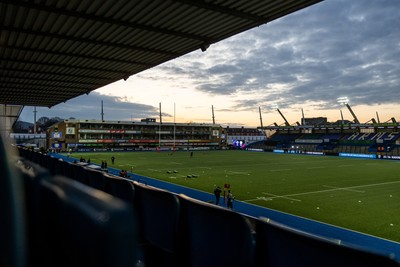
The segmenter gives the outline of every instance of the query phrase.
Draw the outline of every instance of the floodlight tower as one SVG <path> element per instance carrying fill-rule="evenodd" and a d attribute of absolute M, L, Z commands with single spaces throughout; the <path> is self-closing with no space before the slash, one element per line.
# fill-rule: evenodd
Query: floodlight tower
<path fill-rule="evenodd" d="M 263 132 L 264 132 L 263 122 L 262 118 L 261 107 L 259 107 L 259 111 L 260 121 L 260 125 Z"/>
<path fill-rule="evenodd" d="M 289 122 L 287 120 L 280 110 L 279 109 L 279 108 L 276 104 L 275 106 L 274 104 L 273 109 L 276 109 L 284 120 L 285 122 L 285 126 L 290 126 Z"/>
<path fill-rule="evenodd" d="M 337 99 L 338 103 L 345 105 L 349 110 L 351 114 L 353 117 L 354 121 L 356 124 L 360 124 L 359 120 L 358 119 L 355 114 L 351 108 L 348 103 L 349 101 L 347 97 L 340 97 L 338 98 Z"/>
<path fill-rule="evenodd" d="M 380 119 L 377 111 L 376 114 L 378 123 L 380 123 Z"/>

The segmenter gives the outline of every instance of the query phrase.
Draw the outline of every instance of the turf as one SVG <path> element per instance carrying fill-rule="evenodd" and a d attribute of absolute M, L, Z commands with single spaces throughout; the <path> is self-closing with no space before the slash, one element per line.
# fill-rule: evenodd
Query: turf
<path fill-rule="evenodd" d="M 108 166 L 129 171 L 138 174 L 194 188 L 211 193 L 216 185 L 222 186 L 226 183 L 231 184 L 231 189 L 236 199 L 258 205 L 373 235 L 395 241 L 400 242 L 400 217 L 397 213 L 400 209 L 400 162 L 394 161 L 317 156 L 238 151 L 195 151 L 192 158 L 189 152 L 177 152 L 172 154 L 165 152 L 133 152 L 76 154 L 77 159 L 82 156 L 100 164 L 101 160 L 107 160 Z M 111 165 L 111 156 L 116 156 L 115 164 Z M 195 178 L 187 178 L 188 174 Z"/>

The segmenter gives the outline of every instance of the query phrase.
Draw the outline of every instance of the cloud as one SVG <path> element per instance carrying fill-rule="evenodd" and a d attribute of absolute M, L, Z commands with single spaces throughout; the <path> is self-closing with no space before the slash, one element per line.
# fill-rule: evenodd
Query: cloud
<path fill-rule="evenodd" d="M 400 87 L 400 26 L 400 0 L 367 1 L 363 0 L 331 0 L 322 2 L 261 26 L 212 45 L 206 52 L 196 51 L 136 75 L 139 79 L 161 83 L 170 83 L 177 89 L 192 90 L 210 97 L 210 103 L 217 104 L 212 100 L 223 95 L 227 105 L 218 112 L 236 112 L 257 110 L 259 106 L 266 108 L 278 103 L 279 108 L 296 109 L 300 106 L 308 106 L 318 110 L 337 109 L 336 97 L 348 96 L 352 105 L 400 104 L 398 94 Z M 158 117 L 158 108 L 151 105 L 132 103 L 136 100 L 103 95 L 93 92 L 87 96 L 82 96 L 50 109 L 41 109 L 40 113 L 50 116 L 71 117 L 86 119 L 100 119 L 100 102 L 104 100 L 105 118 L 112 120 L 129 120 L 131 115 L 134 119 L 150 117 Z M 195 97 L 184 102 L 187 106 L 198 107 Z M 166 94 L 179 94 L 179 92 L 170 90 Z"/>
<path fill-rule="evenodd" d="M 138 120 L 150 117 L 154 118 L 159 116 L 159 112 L 158 107 L 147 105 L 129 102 L 129 100 L 125 98 L 103 95 L 96 92 L 93 92 L 88 95 L 79 96 L 64 103 L 55 106 L 51 108 L 37 107 L 37 118 L 44 117 L 59 117 L 65 119 L 71 118 L 71 117 L 79 119 L 94 119 L 101 120 L 101 101 L 103 101 L 104 120 Z M 21 115 L 21 120 L 28 121 L 32 121 L 33 117 L 33 107 L 25 107 Z M 166 116 L 171 116 L 168 114 L 163 114 Z"/>
<path fill-rule="evenodd" d="M 392 103 L 399 100 L 397 96 L 400 83 L 400 66 L 397 62 L 400 58 L 400 29 L 400 18 L 399 14 L 400 2 L 395 0 L 377 1 L 367 1 L 359 0 L 349 1 L 333 0 L 323 2 L 260 27 L 211 46 L 205 55 L 197 52 L 168 63 L 160 69 L 175 77 L 192 78 L 195 89 L 211 95 L 220 95 L 233 96 L 243 92 L 252 93 L 256 91 L 259 96 L 261 91 L 265 97 L 250 101 L 246 100 L 236 104 L 244 106 L 265 104 L 269 102 L 278 102 L 282 105 L 288 107 L 296 103 L 317 103 L 320 108 L 330 109 L 336 107 L 335 98 L 346 94 L 355 105 L 378 103 Z"/>

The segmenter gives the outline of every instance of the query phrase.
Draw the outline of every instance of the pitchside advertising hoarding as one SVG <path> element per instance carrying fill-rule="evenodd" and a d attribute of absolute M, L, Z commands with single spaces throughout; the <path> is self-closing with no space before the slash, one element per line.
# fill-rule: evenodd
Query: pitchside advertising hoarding
<path fill-rule="evenodd" d="M 62 144 L 60 143 L 54 143 L 50 146 L 54 149 L 61 149 L 62 148 Z"/>
<path fill-rule="evenodd" d="M 51 138 L 54 139 L 61 139 L 62 137 L 62 132 L 52 132 L 51 134 Z"/>
<path fill-rule="evenodd" d="M 66 130 L 66 134 L 70 135 L 74 135 L 75 133 L 75 128 L 73 127 L 67 127 Z"/>

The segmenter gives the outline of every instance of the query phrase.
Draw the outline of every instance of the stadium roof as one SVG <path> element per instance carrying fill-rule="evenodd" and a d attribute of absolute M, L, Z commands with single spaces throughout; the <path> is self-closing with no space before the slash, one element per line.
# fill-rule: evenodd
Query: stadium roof
<path fill-rule="evenodd" d="M 140 0 L 93 0 L 89 1 L 73 0 L 0 0 L 0 104 L 31 106 L 53 106 L 121 79 L 126 79 L 130 76 L 195 50 L 206 50 L 209 45 L 236 34 L 266 23 L 321 1 L 321 0 Z"/>

